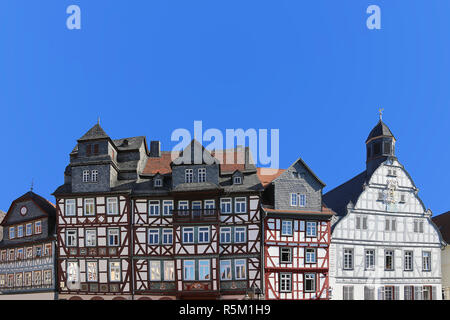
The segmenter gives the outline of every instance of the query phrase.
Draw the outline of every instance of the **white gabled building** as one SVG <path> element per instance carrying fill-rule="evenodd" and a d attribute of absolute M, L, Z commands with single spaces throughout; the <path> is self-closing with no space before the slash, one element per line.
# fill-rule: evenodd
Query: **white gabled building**
<path fill-rule="evenodd" d="M 337 213 L 332 226 L 332 238 L 330 252 L 330 277 L 331 299 L 336 300 L 417 300 L 442 299 L 441 288 L 441 248 L 443 241 L 440 232 L 431 220 L 432 212 L 426 209 L 418 194 L 418 190 L 411 177 L 395 156 L 395 139 L 388 127 L 382 121 L 380 115 L 380 120 L 366 139 L 367 151 L 366 170 L 360 174 L 324 195 L 324 203 Z"/>

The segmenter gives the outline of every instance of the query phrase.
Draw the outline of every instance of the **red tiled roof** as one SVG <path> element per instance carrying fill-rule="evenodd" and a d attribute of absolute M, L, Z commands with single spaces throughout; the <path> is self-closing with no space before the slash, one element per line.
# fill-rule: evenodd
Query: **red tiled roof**
<path fill-rule="evenodd" d="M 265 187 L 269 184 L 275 179 L 283 173 L 286 169 L 280 169 L 262 168 L 257 168 L 257 174 L 259 179 L 264 187 Z"/>
<path fill-rule="evenodd" d="M 172 161 L 171 154 L 171 152 L 163 152 L 165 151 L 161 152 L 161 157 L 154 157 L 148 158 L 146 165 L 143 171 L 143 174 L 155 174 L 159 172 L 160 174 L 164 174 L 171 173 L 171 169 L 170 165 Z"/>

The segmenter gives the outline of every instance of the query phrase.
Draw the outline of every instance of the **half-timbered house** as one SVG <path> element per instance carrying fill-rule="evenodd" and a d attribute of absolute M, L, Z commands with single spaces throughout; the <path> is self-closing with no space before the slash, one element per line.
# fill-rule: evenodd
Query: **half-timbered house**
<path fill-rule="evenodd" d="M 322 204 L 322 190 L 325 185 L 312 171 L 300 157 L 286 170 L 276 169 L 258 168 L 259 177 L 265 188 L 262 199 L 264 242 L 264 269 L 265 299 L 274 299 L 307 300 L 314 299 L 329 299 L 329 263 L 330 231 L 330 221 L 334 213 Z"/>
<path fill-rule="evenodd" d="M 245 297 L 248 292 L 262 287 L 259 198 L 262 187 L 257 176 L 256 168 L 252 162 L 248 148 L 237 148 L 232 150 L 210 152 L 194 139 L 184 150 L 175 156 L 170 152 L 161 152 L 159 142 L 152 142 L 149 157 L 140 179 L 133 191 L 133 221 L 135 288 L 135 299 L 193 299 L 197 298 L 228 299 L 240 299 Z"/>
<path fill-rule="evenodd" d="M 441 246 L 445 243 L 438 229 L 431 221 L 432 211 L 427 209 L 418 195 L 418 189 L 410 175 L 396 157 L 395 152 L 396 139 L 389 128 L 382 120 L 380 115 L 380 120 L 372 130 L 366 140 L 366 170 L 325 194 L 324 202 L 337 213 L 332 226 L 332 241 L 330 253 L 330 281 L 333 300 L 430 300 L 441 299 Z"/>
<path fill-rule="evenodd" d="M 57 285 L 55 271 L 55 227 L 56 211 L 54 206 L 45 199 L 31 191 L 13 201 L 1 224 L 3 231 L 3 237 L 0 243 L 0 299 L 30 300 L 28 299 L 51 300 L 55 299 Z"/>
<path fill-rule="evenodd" d="M 111 140 L 98 123 L 76 142 L 78 143 L 70 155 L 70 162 L 64 173 L 64 184 L 55 191 L 57 215 L 58 277 L 60 299 L 132 299 L 132 276 L 131 253 L 132 249 L 131 232 L 131 204 L 130 197 L 134 184 L 145 165 L 148 151 L 145 137 L 135 137 L 116 140 Z"/>

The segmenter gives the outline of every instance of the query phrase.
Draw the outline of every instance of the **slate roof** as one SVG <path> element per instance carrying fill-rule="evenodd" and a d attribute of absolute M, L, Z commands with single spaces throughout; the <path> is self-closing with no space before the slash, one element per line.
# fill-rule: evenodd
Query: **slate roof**
<path fill-rule="evenodd" d="M 140 149 L 138 148 L 144 143 L 147 148 L 146 142 L 146 138 L 143 136 L 137 136 L 135 137 L 131 137 L 113 140 L 113 142 L 116 147 L 119 151 L 124 151 Z"/>
<path fill-rule="evenodd" d="M 443 238 L 446 243 L 450 243 L 450 211 L 447 212 L 439 215 L 432 218 L 432 220 L 438 228 Z"/>
<path fill-rule="evenodd" d="M 97 123 L 87 132 L 79 139 L 78 140 L 79 142 L 83 141 L 99 139 L 109 138 L 109 137 L 101 127 L 99 123 Z"/>
<path fill-rule="evenodd" d="M 382 136 L 395 138 L 388 126 L 381 120 L 380 119 L 376 126 L 372 129 L 367 139 L 366 138 L 366 142 L 373 138 Z"/>
<path fill-rule="evenodd" d="M 323 195 L 323 200 L 326 205 L 330 208 L 337 213 L 338 216 L 342 216 L 346 215 L 347 211 L 346 209 L 349 202 L 356 204 L 356 202 L 363 190 L 363 186 L 366 181 L 367 175 L 366 170 L 346 182 L 328 192 Z"/>

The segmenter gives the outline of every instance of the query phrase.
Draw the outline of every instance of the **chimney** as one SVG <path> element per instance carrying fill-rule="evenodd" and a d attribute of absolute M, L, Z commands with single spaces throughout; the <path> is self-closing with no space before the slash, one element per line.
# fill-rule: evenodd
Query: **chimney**
<path fill-rule="evenodd" d="M 150 144 L 150 157 L 161 157 L 161 153 L 160 146 L 161 145 L 160 141 L 151 141 Z"/>

